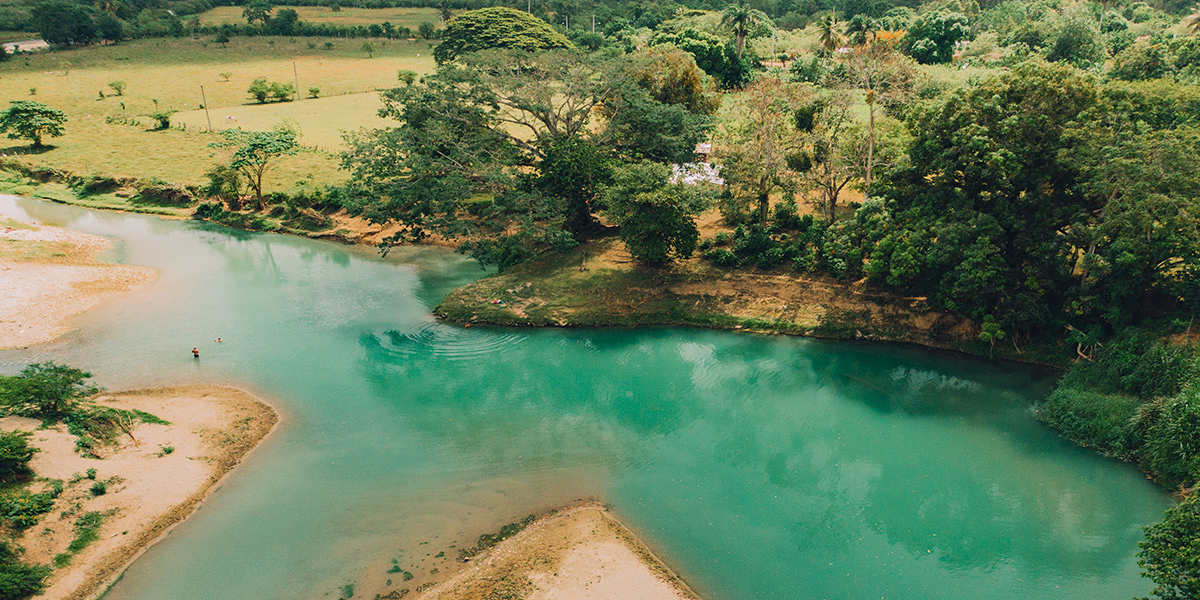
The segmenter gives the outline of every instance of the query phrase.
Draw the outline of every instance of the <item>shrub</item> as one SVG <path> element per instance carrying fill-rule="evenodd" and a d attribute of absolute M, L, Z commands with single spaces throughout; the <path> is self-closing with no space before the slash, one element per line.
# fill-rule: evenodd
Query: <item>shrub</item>
<path fill-rule="evenodd" d="M 308 88 L 308 93 L 310 98 L 318 98 L 321 91 L 319 87 L 312 86 Z"/>
<path fill-rule="evenodd" d="M 1127 460 L 1135 459 L 1137 450 L 1141 445 L 1141 438 L 1133 425 L 1140 403 L 1137 399 L 1125 396 L 1061 386 L 1038 408 L 1038 417 L 1060 430 L 1066 437 L 1081 445 L 1094 448 L 1115 457 Z"/>
<path fill-rule="evenodd" d="M 115 92 L 117 96 L 123 96 L 123 93 L 127 86 L 126 81 L 117 80 L 107 84 L 109 88 L 110 88 Z"/>
<path fill-rule="evenodd" d="M 179 111 L 171 109 L 166 109 L 153 112 L 148 115 L 156 122 L 154 129 L 157 130 L 165 130 L 170 128 L 171 124 L 171 116 Z"/>
<path fill-rule="evenodd" d="M 717 248 L 708 251 L 702 256 L 716 266 L 726 268 L 736 267 L 740 261 L 737 255 L 729 249 L 721 248 Z"/>
<path fill-rule="evenodd" d="M 99 496 L 103 495 L 107 493 L 107 484 L 102 481 L 96 481 L 89 489 L 89 490 L 93 496 Z"/>
<path fill-rule="evenodd" d="M 1163 484 L 1169 486 L 1180 484 L 1187 486 L 1193 485 L 1200 477 L 1200 426 L 1200 391 L 1192 389 L 1174 398 L 1160 400 L 1144 406 L 1138 415 L 1137 427 L 1144 432 L 1145 442 L 1143 465 L 1147 470 L 1157 475 Z"/>
<path fill-rule="evenodd" d="M 8 482 L 29 477 L 33 474 L 28 464 L 37 449 L 29 446 L 28 441 L 32 434 L 27 432 L 12 431 L 0 433 L 0 482 Z"/>
<path fill-rule="evenodd" d="M 76 410 L 85 399 L 99 392 L 99 388 L 86 384 L 85 380 L 91 377 L 90 373 L 68 366 L 48 362 L 34 364 L 23 369 L 17 377 L 0 377 L 0 402 L 13 414 L 38 418 L 57 418 Z"/>
<path fill-rule="evenodd" d="M 1145 528 L 1146 540 L 1139 542 L 1138 563 L 1143 570 L 1143 575 L 1153 580 L 1157 586 L 1152 594 L 1164 600 L 1185 600 L 1200 598 L 1200 497 L 1192 496 L 1167 511 L 1163 521 Z"/>

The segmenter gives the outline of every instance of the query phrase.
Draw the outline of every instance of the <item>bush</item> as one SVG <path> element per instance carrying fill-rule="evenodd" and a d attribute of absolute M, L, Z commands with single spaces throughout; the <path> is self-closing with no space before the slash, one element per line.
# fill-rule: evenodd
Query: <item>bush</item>
<path fill-rule="evenodd" d="M 1157 586 L 1152 594 L 1164 600 L 1188 600 L 1200 598 L 1200 497 L 1193 496 L 1167 511 L 1162 522 L 1146 527 L 1146 540 L 1139 542 L 1138 563 L 1143 570 L 1143 575 L 1154 581 Z"/>
<path fill-rule="evenodd" d="M 90 373 L 68 366 L 48 362 L 34 364 L 23 369 L 17 377 L 0 376 L 0 401 L 11 414 L 41 418 L 58 418 L 76 410 L 84 400 L 100 391 L 97 387 L 86 384 L 84 379 L 91 378 Z"/>
<path fill-rule="evenodd" d="M 18 559 L 20 549 L 8 541 L 0 540 L 0 599 L 9 600 L 24 599 L 39 593 L 43 590 L 45 578 L 51 573 L 51 568 L 44 566 L 33 566 L 20 563 Z"/>
<path fill-rule="evenodd" d="M 1197 366 L 1192 347 L 1169 345 L 1155 339 L 1146 333 L 1130 328 L 1109 342 L 1097 351 L 1093 361 L 1076 363 L 1064 378 L 1062 385 L 1096 390 L 1105 393 L 1114 394 L 1119 393 L 1128 394 L 1146 400 L 1177 395 L 1196 377 Z"/>
<path fill-rule="evenodd" d="M 102 481 L 98 481 L 93 483 L 89 490 L 93 496 L 99 496 L 103 495 L 107 493 L 107 484 Z"/>
<path fill-rule="evenodd" d="M 1200 390 L 1192 389 L 1175 398 L 1160 400 L 1145 406 L 1139 413 L 1137 427 L 1144 432 L 1145 444 L 1142 462 L 1144 468 L 1155 474 L 1165 486 L 1172 487 L 1176 485 L 1192 486 L 1200 479 L 1200 423 Z"/>
<path fill-rule="evenodd" d="M 1067 438 L 1081 445 L 1094 448 L 1117 458 L 1136 461 L 1137 452 L 1142 443 L 1140 435 L 1133 425 L 1141 402 L 1134 398 L 1060 386 L 1038 409 L 1039 418 L 1061 431 Z"/>
<path fill-rule="evenodd" d="M 12 431 L 0 433 L 0 481 L 5 483 L 30 477 L 33 473 L 28 464 L 37 449 L 29 446 L 28 441 L 32 434 L 27 432 Z"/>
<path fill-rule="evenodd" d="M 170 109 L 151 112 L 148 116 L 156 122 L 154 130 L 165 130 L 170 128 L 171 124 L 171 116 L 178 111 L 171 109 Z"/>
<path fill-rule="evenodd" d="M 703 257 L 716 266 L 726 268 L 736 267 L 740 262 L 738 257 L 735 253 L 728 249 L 722 248 L 716 248 L 704 253 Z"/>
<path fill-rule="evenodd" d="M 138 193 L 134 200 L 140 203 L 146 203 L 161 206 L 189 206 L 196 200 L 191 190 L 179 185 L 156 180 L 140 181 L 136 186 Z"/>

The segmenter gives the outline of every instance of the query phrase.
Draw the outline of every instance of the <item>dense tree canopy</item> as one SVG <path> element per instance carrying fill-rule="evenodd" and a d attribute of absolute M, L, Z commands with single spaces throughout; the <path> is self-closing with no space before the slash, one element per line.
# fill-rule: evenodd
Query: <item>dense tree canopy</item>
<path fill-rule="evenodd" d="M 463 13 L 451 19 L 447 24 L 440 43 L 434 50 L 434 57 L 440 63 L 450 61 L 463 54 L 487 49 L 498 48 L 533 51 L 571 48 L 571 42 L 542 20 L 520 11 L 504 7 L 491 7 Z"/>
<path fill-rule="evenodd" d="M 390 242 L 422 238 L 432 232 L 464 240 L 463 249 L 484 262 L 508 266 L 544 249 L 567 247 L 596 227 L 597 198 L 615 161 L 650 159 L 690 161 L 696 143 L 705 138 L 712 108 L 695 70 L 669 53 L 615 58 L 571 52 L 532 53 L 515 50 L 491 50 L 470 55 L 469 60 L 443 64 L 435 74 L 384 93 L 384 116 L 397 120 L 399 126 L 350 136 L 351 148 L 342 161 L 352 174 L 351 189 L 359 211 L 374 222 L 398 222 L 402 228 Z M 646 67 L 664 59 L 678 67 L 649 73 Z"/>
<path fill-rule="evenodd" d="M 9 139 L 27 139 L 33 142 L 33 148 L 42 148 L 44 136 L 58 137 L 63 135 L 64 131 L 63 125 L 67 119 L 66 113 L 34 101 L 19 100 L 10 102 L 9 108 L 0 113 L 0 132 L 7 132 Z"/>

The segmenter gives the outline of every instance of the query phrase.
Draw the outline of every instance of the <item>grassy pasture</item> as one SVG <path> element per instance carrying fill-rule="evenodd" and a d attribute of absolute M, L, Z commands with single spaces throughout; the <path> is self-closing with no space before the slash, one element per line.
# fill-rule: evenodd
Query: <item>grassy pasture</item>
<path fill-rule="evenodd" d="M 389 22 L 396 27 L 407 26 L 415 31 L 422 22 L 429 22 L 435 25 L 440 23 L 437 8 L 388 8 L 374 9 L 345 7 L 337 12 L 331 12 L 327 6 L 277 6 L 275 10 L 290 9 L 297 11 L 300 20 L 312 23 L 326 23 L 344 26 L 352 26 L 378 24 Z M 245 20 L 242 6 L 220 6 L 198 15 L 201 25 L 244 24 Z"/>
<path fill-rule="evenodd" d="M 238 127 L 250 130 L 266 130 L 285 120 L 297 126 L 301 134 L 299 141 L 302 145 L 332 152 L 339 150 L 342 145 L 342 131 L 363 128 L 376 128 L 395 123 L 375 116 L 382 104 L 377 93 L 370 92 L 312 99 L 308 98 L 295 102 L 230 107 L 210 111 L 214 130 Z M 186 125 L 188 129 L 207 130 L 207 119 L 203 109 L 179 113 L 173 117 L 173 123 Z"/>
<path fill-rule="evenodd" d="M 197 130 L 148 131 L 148 114 L 157 107 L 196 112 L 200 107 L 202 84 L 216 126 L 227 115 L 236 115 L 242 128 L 268 128 L 283 119 L 295 119 L 309 138 L 305 142 L 328 148 L 337 148 L 337 130 L 378 126 L 378 98 L 372 91 L 396 85 L 396 71 L 403 68 L 426 74 L 435 68 L 428 43 L 376 39 L 377 51 L 372 59 L 357 49 L 362 40 L 332 40 L 336 47 L 324 51 L 322 39 L 236 38 L 225 49 L 205 39 L 158 39 L 26 56 L 0 64 L 0 107 L 12 100 L 32 99 L 67 112 L 67 136 L 47 140 L 54 148 L 32 155 L 26 142 L 0 139 L 0 154 L 16 156 L 22 161 L 77 173 L 156 178 L 179 183 L 200 183 L 207 168 L 220 159 L 208 145 L 215 137 Z M 317 185 L 337 181 L 345 176 L 337 170 L 337 158 L 324 152 L 304 152 L 288 159 L 271 176 L 267 187 L 285 191 L 308 174 Z M 323 99 L 252 107 L 246 89 L 256 76 L 292 83 L 294 59 L 303 97 L 310 86 L 321 87 Z M 124 96 L 117 97 L 107 84 L 118 79 L 128 83 Z M 105 123 L 105 117 L 128 118 L 144 125 Z M 175 121 L 198 126 L 192 115 L 178 114 Z M 249 121 L 242 122 L 241 111 L 251 109 Z M 346 94 L 359 95 L 345 99 L 333 97 Z M 226 82 L 218 74 L 230 73 Z"/>

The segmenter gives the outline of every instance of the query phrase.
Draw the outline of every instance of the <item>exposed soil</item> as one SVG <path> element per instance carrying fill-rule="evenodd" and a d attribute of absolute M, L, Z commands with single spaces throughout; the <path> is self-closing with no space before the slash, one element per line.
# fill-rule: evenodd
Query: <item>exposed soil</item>
<path fill-rule="evenodd" d="M 38 478 L 64 481 L 66 487 L 53 508 L 17 539 L 25 549 L 24 562 L 49 565 L 57 554 L 64 553 L 75 535 L 74 522 L 86 512 L 107 513 L 99 532 L 99 539 L 71 558 L 68 566 L 54 570 L 40 599 L 90 599 L 106 588 L 132 561 L 176 524 L 191 514 L 224 475 L 233 469 L 274 427 L 279 418 L 273 409 L 245 391 L 221 386 L 197 385 L 111 393 L 99 396 L 98 404 L 124 409 L 139 409 L 169 421 L 169 425 L 140 423 L 114 446 L 100 449 L 101 458 L 87 458 L 75 451 L 75 438 L 62 425 L 42 430 L 38 420 L 16 417 L 0 418 L 0 427 L 35 432 L 31 442 L 40 450 L 30 463 Z M 100 481 L 108 483 L 106 493 L 94 496 L 90 488 Z M 86 477 L 89 469 L 95 469 L 94 479 Z"/>

